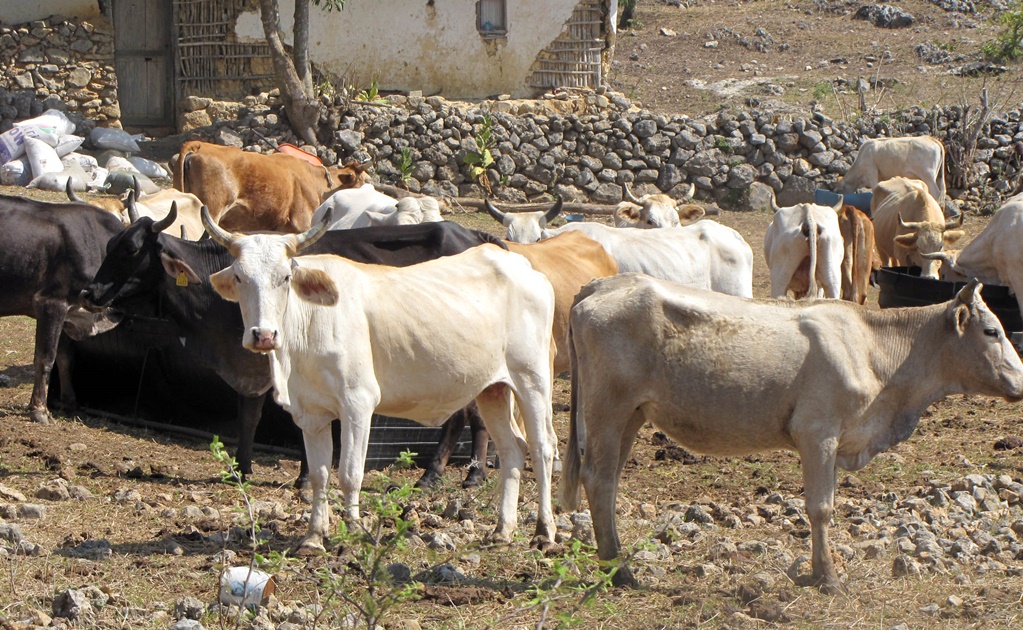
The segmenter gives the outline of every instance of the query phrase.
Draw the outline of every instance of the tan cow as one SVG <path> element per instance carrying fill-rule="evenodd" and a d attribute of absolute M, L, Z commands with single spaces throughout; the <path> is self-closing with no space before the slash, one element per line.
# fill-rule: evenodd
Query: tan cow
<path fill-rule="evenodd" d="M 138 198 L 133 190 L 124 201 L 129 224 L 134 224 L 141 216 L 147 216 L 158 222 L 170 214 L 172 208 L 176 208 L 175 216 L 171 223 L 161 231 L 186 240 L 198 241 L 204 233 L 200 215 L 202 203 L 195 195 L 174 189 L 166 189 L 156 193 Z"/>
<path fill-rule="evenodd" d="M 317 167 L 304 160 L 281 153 L 266 155 L 199 141 L 189 141 L 182 146 L 175 163 L 172 185 L 179 190 L 195 194 L 209 209 L 215 220 L 226 229 L 237 232 L 255 231 L 302 232 L 310 228 L 313 212 L 331 194 L 337 190 L 359 186 L 369 181 L 366 171 L 369 167 L 351 162 L 341 167 Z"/>
<path fill-rule="evenodd" d="M 944 176 L 945 152 L 943 144 L 931 136 L 868 139 L 862 145 L 852 166 L 837 186 L 837 193 L 852 193 L 861 188 L 872 188 L 881 182 L 897 176 L 915 178 L 924 182 L 929 192 L 940 205 L 944 203 L 946 192 Z"/>
<path fill-rule="evenodd" d="M 690 450 L 717 456 L 739 456 L 780 449 L 796 451 L 800 457 L 812 537 L 812 575 L 796 580 L 800 584 L 816 584 L 829 593 L 844 590 L 829 550 L 828 524 L 833 515 L 837 469 L 860 470 L 878 454 L 909 438 L 928 406 L 954 392 L 998 396 L 1014 401 L 1023 399 L 1023 366 L 997 318 L 982 301 L 979 282 L 972 281 L 950 302 L 909 309 L 871 310 L 840 300 L 781 301 L 751 300 L 690 288 L 640 274 L 622 274 L 590 283 L 580 293 L 571 314 L 572 409 L 560 488 L 562 509 L 579 509 L 581 481 L 588 497 L 599 556 L 604 562 L 618 558 L 620 546 L 615 514 L 619 481 L 640 428 L 648 421 Z M 635 582 L 627 566 L 622 566 L 613 578 L 622 585 Z"/>
<path fill-rule="evenodd" d="M 965 234 L 960 228 L 963 218 L 961 214 L 955 219 L 946 221 L 940 207 L 923 182 L 903 177 L 895 177 L 874 186 L 871 204 L 871 214 L 874 224 L 876 245 L 881 265 L 920 266 L 922 277 L 937 279 L 941 262 L 922 255 L 940 252 L 946 244 L 954 243 Z"/>
<path fill-rule="evenodd" d="M 879 267 L 875 253 L 874 225 L 866 214 L 853 206 L 845 204 L 838 216 L 839 226 L 844 246 L 844 254 L 841 267 L 841 299 L 861 304 L 865 303 L 872 270 Z"/>

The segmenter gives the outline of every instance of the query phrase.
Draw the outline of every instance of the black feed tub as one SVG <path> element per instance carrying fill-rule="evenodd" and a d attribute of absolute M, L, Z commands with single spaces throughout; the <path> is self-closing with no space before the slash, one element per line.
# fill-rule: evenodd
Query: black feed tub
<path fill-rule="evenodd" d="M 111 331 L 80 342 L 72 342 L 73 360 L 72 381 L 80 407 L 118 416 L 138 418 L 234 438 L 239 434 L 236 418 L 238 395 L 212 371 L 198 364 L 181 345 L 175 326 L 170 322 L 129 318 Z M 442 430 L 403 419 L 374 415 L 365 468 L 378 469 L 391 465 L 405 449 L 417 454 L 416 462 L 423 467 L 434 454 Z M 256 437 L 257 445 L 269 445 L 286 449 L 301 449 L 301 433 L 284 410 L 268 395 Z M 452 464 L 466 464 L 471 456 L 471 437 L 467 426 L 451 459 Z M 50 404 L 55 407 L 59 401 L 59 380 L 54 369 L 50 390 Z"/>
<path fill-rule="evenodd" d="M 880 288 L 879 297 L 879 304 L 881 308 L 922 306 L 944 302 L 952 299 L 965 286 L 966 282 L 951 282 L 920 277 L 920 267 L 884 267 L 874 272 L 874 278 Z M 1023 322 L 1015 295 L 1011 294 L 1008 287 L 998 285 L 984 284 L 981 294 L 986 304 L 1000 320 L 1007 334 L 1023 331 Z"/>

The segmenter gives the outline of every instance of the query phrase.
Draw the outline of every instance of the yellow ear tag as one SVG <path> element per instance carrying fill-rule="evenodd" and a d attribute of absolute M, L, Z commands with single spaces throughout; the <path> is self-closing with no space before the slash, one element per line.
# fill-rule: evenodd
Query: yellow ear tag
<path fill-rule="evenodd" d="M 178 274 L 176 278 L 176 285 L 182 287 L 188 286 L 188 279 L 183 271 Z"/>

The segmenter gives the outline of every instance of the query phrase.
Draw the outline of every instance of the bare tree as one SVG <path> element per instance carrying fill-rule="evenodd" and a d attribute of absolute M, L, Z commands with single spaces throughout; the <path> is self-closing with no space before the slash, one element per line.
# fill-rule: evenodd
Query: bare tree
<path fill-rule="evenodd" d="M 281 91 L 285 114 L 294 132 L 306 142 L 318 146 L 317 130 L 321 107 L 314 89 L 311 67 L 308 54 L 310 0 L 294 0 L 294 24 L 292 53 L 288 52 L 283 42 L 283 33 L 280 27 L 278 0 L 260 0 L 261 18 L 265 37 L 270 49 L 276 82 Z M 346 0 L 313 0 L 313 3 L 330 11 L 343 9 Z"/>

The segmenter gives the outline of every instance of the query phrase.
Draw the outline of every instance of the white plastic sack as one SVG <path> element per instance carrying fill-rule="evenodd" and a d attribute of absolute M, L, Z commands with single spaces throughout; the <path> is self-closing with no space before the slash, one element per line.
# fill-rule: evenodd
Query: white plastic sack
<path fill-rule="evenodd" d="M 135 166 L 135 165 L 126 158 L 115 156 L 111 156 L 104 165 L 109 171 L 125 171 L 133 173 L 142 174 Z"/>
<path fill-rule="evenodd" d="M 9 162 L 10 160 L 18 158 L 25 154 L 24 140 L 29 137 L 43 140 L 51 146 L 55 146 L 59 140 L 59 135 L 51 128 L 42 128 L 34 126 L 16 126 L 0 135 L 0 164 Z"/>
<path fill-rule="evenodd" d="M 25 139 L 24 143 L 27 156 L 32 169 L 33 177 L 38 177 L 46 173 L 59 172 L 64 168 L 59 157 L 53 147 L 41 140 L 29 137 Z"/>
<path fill-rule="evenodd" d="M 94 172 L 99 166 L 98 162 L 95 157 L 77 152 L 72 152 L 61 157 L 61 160 L 65 167 L 75 163 L 88 173 Z"/>
<path fill-rule="evenodd" d="M 77 150 L 84 142 L 84 137 L 64 134 L 60 136 L 58 143 L 54 148 L 58 155 L 58 156 L 62 157 Z"/>
<path fill-rule="evenodd" d="M 0 184 L 11 186 L 26 186 L 32 181 L 32 173 L 28 158 L 23 156 L 19 158 L 12 160 L 0 166 Z"/>
<path fill-rule="evenodd" d="M 90 141 L 94 147 L 101 149 L 110 149 L 131 152 L 138 152 L 140 149 L 132 135 L 123 130 L 97 127 L 90 132 Z"/>
<path fill-rule="evenodd" d="M 26 127 L 30 126 L 53 129 L 58 136 L 72 134 L 76 127 L 75 123 L 71 122 L 63 112 L 55 109 L 49 109 L 39 116 L 34 118 L 13 123 L 15 127 Z"/>
<path fill-rule="evenodd" d="M 151 178 L 159 178 L 166 179 L 170 178 L 170 174 L 162 166 L 156 162 L 148 159 L 136 156 L 130 156 L 125 158 L 141 173 Z"/>
<path fill-rule="evenodd" d="M 60 192 L 66 190 L 67 184 L 70 178 L 73 190 L 80 192 L 86 191 L 88 176 L 79 168 L 53 173 L 47 173 L 33 179 L 27 187 L 36 189 Z"/>
<path fill-rule="evenodd" d="M 92 190 L 99 190 L 106 191 L 106 182 L 109 172 L 106 168 L 96 166 L 90 173 L 91 178 L 87 185 Z"/>

